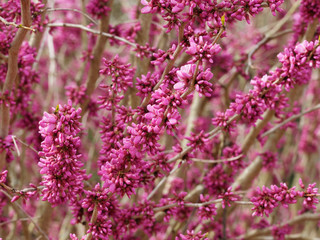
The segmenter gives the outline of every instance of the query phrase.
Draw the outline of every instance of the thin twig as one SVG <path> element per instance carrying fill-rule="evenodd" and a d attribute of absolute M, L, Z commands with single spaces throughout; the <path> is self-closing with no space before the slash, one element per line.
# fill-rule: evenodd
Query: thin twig
<path fill-rule="evenodd" d="M 243 157 L 243 156 L 241 153 L 240 155 L 230 158 L 216 160 L 204 159 L 194 158 L 190 158 L 191 161 L 205 163 L 219 163 L 230 162 L 235 161 Z"/>
<path fill-rule="evenodd" d="M 318 221 L 320 218 L 320 214 L 318 213 L 306 213 L 295 217 L 291 219 L 286 222 L 280 224 L 279 227 L 279 228 L 283 227 L 287 225 L 291 226 L 297 224 L 301 223 L 305 224 L 306 221 Z M 244 235 L 241 236 L 240 235 L 238 239 L 250 239 L 255 238 L 258 236 L 270 234 L 272 231 L 273 226 L 272 226 L 262 229 L 258 229 L 250 232 Z"/>
<path fill-rule="evenodd" d="M 50 23 L 45 26 L 50 27 L 60 27 L 77 28 L 94 34 L 99 35 L 105 36 L 125 43 L 133 47 L 137 47 L 136 43 L 131 42 L 124 38 L 106 32 L 102 32 L 97 30 L 94 30 L 80 24 L 66 23 Z"/>
<path fill-rule="evenodd" d="M 165 77 L 165 75 L 167 75 L 172 68 L 179 55 L 183 48 L 181 45 L 181 43 L 183 36 L 185 24 L 182 24 L 179 28 L 179 34 L 177 48 L 176 48 L 172 58 L 168 63 L 166 66 L 165 70 L 164 70 L 160 80 L 155 86 L 153 89 L 153 91 L 157 90 L 159 88 L 163 81 Z"/>
<path fill-rule="evenodd" d="M 77 9 L 63 8 L 48 8 L 45 10 L 43 10 L 47 12 L 62 11 L 71 11 L 79 13 L 86 17 L 88 19 L 96 25 L 98 25 L 98 22 L 96 21 L 87 14 L 86 13 L 82 11 Z"/>
<path fill-rule="evenodd" d="M 188 146 L 175 156 L 168 160 L 168 163 L 170 163 L 175 161 L 181 158 L 187 154 L 187 153 L 193 149 L 192 147 Z"/>
<path fill-rule="evenodd" d="M 55 50 L 54 45 L 53 36 L 49 34 L 47 37 L 47 43 L 49 59 L 48 79 L 48 90 L 46 93 L 45 106 L 46 110 L 52 103 L 52 99 L 54 96 L 54 99 L 58 99 L 58 88 L 56 87 L 57 79 L 57 68 Z"/>
<path fill-rule="evenodd" d="M 290 117 L 284 121 L 275 126 L 266 132 L 262 134 L 262 137 L 264 137 L 272 133 L 283 126 L 289 122 L 299 118 L 306 114 L 307 114 L 316 110 L 320 109 L 320 104 L 317 105 L 309 109 L 298 114 L 294 115 Z"/>
<path fill-rule="evenodd" d="M 30 145 L 26 143 L 17 137 L 17 136 L 14 135 L 12 136 L 22 144 L 28 148 L 29 148 L 33 151 L 38 154 L 38 151 Z"/>
<path fill-rule="evenodd" d="M 19 191 L 20 192 L 24 193 L 32 191 L 36 191 L 41 190 L 45 188 L 45 186 L 38 186 L 40 187 L 32 188 L 26 188 Z"/>
<path fill-rule="evenodd" d="M 148 196 L 147 199 L 150 200 L 155 194 L 163 184 L 164 184 L 168 177 L 169 176 L 176 172 L 179 168 L 178 164 L 177 166 L 176 166 L 172 169 L 168 175 L 168 176 L 163 177 L 159 183 L 157 185 Z"/>
<path fill-rule="evenodd" d="M 300 5 L 300 1 L 297 1 L 289 10 L 285 16 L 269 31 L 266 33 L 264 38 L 259 42 L 249 51 L 248 56 L 248 63 L 245 71 L 247 75 L 249 73 L 249 69 L 253 67 L 252 64 L 252 57 L 255 52 L 263 45 L 275 37 L 275 35 L 287 21 L 291 19 L 292 15 Z M 277 35 L 280 36 L 282 35 Z"/>
<path fill-rule="evenodd" d="M 108 38 L 106 35 L 102 34 L 103 32 L 107 33 L 109 30 L 109 26 L 111 13 L 110 13 L 106 16 L 101 16 L 99 28 L 100 34 L 98 37 L 93 49 L 92 53 L 92 57 L 89 61 L 90 65 L 87 77 L 86 84 L 86 89 L 85 93 L 86 97 L 85 101 L 81 104 L 81 107 L 82 111 L 81 116 L 84 116 L 86 114 L 87 110 L 91 97 L 91 96 L 96 88 L 96 83 L 99 77 L 99 74 L 100 66 L 103 55 Z M 111 7 L 113 3 L 113 0 L 109 0 L 107 4 L 107 7 Z"/>
<path fill-rule="evenodd" d="M 183 206 L 188 207 L 200 208 L 201 207 L 213 204 L 220 203 L 224 200 L 222 199 L 215 199 L 217 200 L 206 201 L 208 202 L 196 203 L 184 203 Z M 164 210 L 179 206 L 178 203 L 172 203 L 174 204 L 170 204 L 163 206 L 154 208 L 153 210 L 156 212 L 159 211 L 164 211 Z M 252 202 L 244 201 L 235 201 L 231 203 L 233 203 L 239 205 L 253 205 L 253 203 Z"/>
<path fill-rule="evenodd" d="M 14 143 L 15 147 L 17 151 L 18 156 L 20 157 L 21 153 L 20 155 L 20 151 L 18 147 L 16 142 L 15 137 L 13 134 L 12 136 L 11 136 Z"/>
<path fill-rule="evenodd" d="M 1 188 L 2 187 L 9 192 L 11 192 L 13 194 L 18 194 L 16 193 L 21 194 L 26 193 L 28 192 L 41 190 L 45 188 L 45 186 L 33 187 L 27 188 L 21 189 L 23 190 L 18 190 L 9 186 L 4 183 L 0 183 Z"/>
<path fill-rule="evenodd" d="M 184 92 L 181 96 L 182 99 L 186 99 L 187 97 L 195 88 L 196 79 L 198 74 L 200 62 L 200 60 L 198 60 L 196 66 L 196 67 L 192 80 L 191 80 L 189 88 Z"/>
<path fill-rule="evenodd" d="M 5 19 L 4 18 L 0 16 L 0 21 L 4 23 L 5 25 L 9 26 L 9 25 L 13 26 L 17 28 L 20 28 L 34 32 L 36 32 L 36 30 L 27 26 L 25 26 L 21 24 L 17 24 L 14 22 L 10 22 Z"/>
<path fill-rule="evenodd" d="M 7 221 L 0 223 L 0 227 L 1 226 L 12 223 L 20 221 L 28 221 L 31 219 L 27 218 L 18 218 L 20 219 L 16 219 Z M 40 217 L 38 217 L 33 217 L 33 219 L 36 219 Z"/>
<path fill-rule="evenodd" d="M 183 48 L 179 43 L 173 55 L 173 57 L 168 63 L 166 66 L 165 70 L 163 72 L 160 80 L 155 86 L 153 89 L 153 91 L 157 90 L 160 86 L 164 80 L 165 76 L 166 75 L 167 75 L 172 68 L 175 62 Z"/>
<path fill-rule="evenodd" d="M 274 115 L 274 110 L 272 110 L 268 109 L 263 115 L 263 119 L 259 120 L 258 121 L 256 125 L 252 128 L 251 129 L 248 135 L 246 135 L 246 136 L 241 147 L 241 149 L 243 153 L 247 153 L 250 148 L 253 144 L 255 140 L 261 131 L 268 123 L 272 118 Z"/>
<path fill-rule="evenodd" d="M 18 207 L 30 220 L 34 225 L 39 232 L 42 236 L 43 237 L 48 240 L 49 240 L 49 238 L 44 232 L 33 219 L 22 207 L 21 205 L 16 202 L 12 202 L 14 203 L 10 203 Z M 12 197 L 5 191 L 1 189 L 0 190 L 1 192 L 7 196 L 5 197 L 8 197 L 11 201 L 12 199 Z"/>
<path fill-rule="evenodd" d="M 98 215 L 98 206 L 96 203 L 91 217 L 90 223 L 93 225 L 96 223 Z M 92 232 L 90 232 L 86 237 L 85 239 L 87 240 L 91 240 L 92 238 Z"/>
<path fill-rule="evenodd" d="M 179 28 L 179 32 L 178 43 L 177 48 L 176 48 L 172 58 L 167 64 L 165 70 L 164 70 L 160 79 L 158 83 L 154 86 L 153 91 L 156 91 L 160 87 L 166 76 L 172 68 L 183 48 L 180 43 L 181 43 L 183 37 L 184 29 L 185 24 L 182 24 Z M 149 93 L 144 99 L 140 105 L 141 108 L 143 108 L 147 106 L 151 98 L 151 93 Z M 135 121 L 137 119 L 138 115 L 137 112 L 135 115 L 134 113 L 133 120 L 131 121 Z M 127 133 L 127 127 L 124 132 L 124 135 L 128 134 Z"/>
<path fill-rule="evenodd" d="M 277 38 L 286 34 L 291 33 L 294 31 L 291 29 L 287 29 L 271 36 L 267 35 L 252 48 L 249 52 L 247 57 L 248 63 L 246 69 L 246 74 L 248 74 L 250 68 L 254 68 L 252 62 L 252 58 L 255 53 L 265 44 L 271 40 L 275 38 Z"/>

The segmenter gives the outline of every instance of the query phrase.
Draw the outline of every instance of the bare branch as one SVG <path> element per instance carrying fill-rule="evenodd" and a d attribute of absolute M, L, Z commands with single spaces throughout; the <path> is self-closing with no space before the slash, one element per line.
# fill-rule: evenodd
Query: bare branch
<path fill-rule="evenodd" d="M 77 9 L 65 8 L 48 8 L 45 10 L 43 10 L 47 12 L 62 11 L 71 11 L 76 12 L 81 14 L 89 20 L 96 25 L 98 25 L 98 22 L 96 21 L 87 14 L 86 13 L 82 11 Z"/>
<path fill-rule="evenodd" d="M 293 225 L 298 224 L 300 223 L 305 224 L 306 221 L 319 221 L 320 218 L 320 214 L 318 213 L 306 213 L 301 215 L 300 215 L 293 218 L 288 221 L 283 223 L 279 225 L 280 228 L 285 226 L 288 225 L 292 226 Z M 239 237 L 239 239 L 253 239 L 257 237 L 258 236 L 267 235 L 272 233 L 272 226 L 262 229 L 257 229 L 248 233 L 244 235 Z"/>
<path fill-rule="evenodd" d="M 291 19 L 292 16 L 297 9 L 300 5 L 300 1 L 297 1 L 289 10 L 285 16 L 285 17 L 280 20 L 271 30 L 266 33 L 264 38 L 259 42 L 249 51 L 248 56 L 248 62 L 246 70 L 246 74 L 250 73 L 249 72 L 249 69 L 253 67 L 252 64 L 252 57 L 255 52 L 262 46 L 269 41 L 274 38 L 280 36 L 284 33 L 282 33 L 279 36 L 279 32 L 276 36 L 276 34 L 287 21 Z"/>
<path fill-rule="evenodd" d="M 4 85 L 1 93 L 9 92 L 10 93 L 14 85 L 14 83 L 18 73 L 18 54 L 21 46 L 29 30 L 21 27 L 18 30 L 12 42 L 9 50 L 8 59 L 8 68 Z M 10 105 L 8 106 L 3 102 L 0 107 L 0 117 L 1 115 L 0 124 L 0 137 L 4 138 L 8 135 L 10 122 Z M 21 25 L 27 27 L 31 27 L 31 23 L 30 0 L 21 0 Z M 5 160 L 6 154 L 4 150 L 0 155 L 0 171 L 6 165 Z"/>
<path fill-rule="evenodd" d="M 14 22 L 10 22 L 5 19 L 4 18 L 0 16 L 0 21 L 4 23 L 5 25 L 9 26 L 9 25 L 13 26 L 17 28 L 21 28 L 27 30 L 29 30 L 33 32 L 36 32 L 36 30 L 32 28 L 28 27 L 30 26 L 25 26 L 21 24 L 17 24 Z"/>
<path fill-rule="evenodd" d="M 48 240 L 49 240 L 49 238 L 44 232 L 38 225 L 30 215 L 23 209 L 21 205 L 16 202 L 13 202 L 12 204 L 20 209 L 28 218 L 34 225 L 41 235 L 42 237 Z M 7 196 L 5 197 L 8 197 L 11 201 L 12 199 L 12 197 L 5 191 L 1 189 L 0 190 L 1 192 Z"/>
<path fill-rule="evenodd" d="M 320 108 L 320 104 L 319 104 L 309 109 L 298 114 L 292 116 L 287 119 L 279 124 L 275 126 L 266 132 L 262 134 L 262 137 L 264 137 L 272 133 L 286 124 L 290 122 L 303 116 L 304 115 L 319 109 Z"/>
<path fill-rule="evenodd" d="M 133 47 L 137 47 L 137 44 L 129 41 L 124 38 L 106 32 L 95 30 L 89 28 L 80 24 L 66 23 L 50 23 L 45 26 L 50 27 L 61 27 L 76 28 L 92 33 L 97 35 L 101 35 L 107 37 L 123 42 Z"/>
<path fill-rule="evenodd" d="M 231 158 L 221 159 L 216 160 L 204 159 L 194 158 L 190 158 L 191 161 L 205 163 L 222 163 L 235 161 L 243 157 L 242 153 L 241 155 L 236 156 Z"/>

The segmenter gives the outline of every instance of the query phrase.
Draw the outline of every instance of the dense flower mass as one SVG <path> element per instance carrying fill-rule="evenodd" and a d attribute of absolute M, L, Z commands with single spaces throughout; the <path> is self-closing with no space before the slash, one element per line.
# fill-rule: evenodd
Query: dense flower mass
<path fill-rule="evenodd" d="M 72 103 L 70 100 L 67 105 L 58 105 L 52 114 L 45 112 L 43 117 L 39 124 L 39 131 L 44 140 L 42 141 L 41 145 L 42 151 L 39 152 L 40 160 L 38 164 L 41 169 L 40 172 L 43 175 L 41 184 L 45 186 L 42 192 L 43 200 L 46 200 L 54 205 L 60 204 L 73 199 L 83 190 L 83 181 L 87 179 L 85 171 L 80 168 L 84 165 L 81 160 L 81 155 L 79 151 L 80 147 L 80 139 L 79 134 L 81 130 L 81 125 L 79 121 L 80 117 L 81 109 L 76 110 L 72 107 Z"/>
<path fill-rule="evenodd" d="M 134 70 L 129 68 L 131 64 L 124 64 L 120 61 L 118 56 L 116 56 L 113 60 L 112 62 L 105 59 L 104 60 L 105 67 L 100 71 L 100 73 L 112 77 L 112 81 L 111 90 L 120 92 L 122 91 L 126 91 L 128 87 L 132 87 L 132 79 L 134 72 Z"/>
<path fill-rule="evenodd" d="M 263 239 L 303 239 L 308 231 L 308 238 L 313 239 L 319 237 L 319 196 L 320 86 L 319 82 L 320 54 L 320 1 L 312 0 L 291 1 L 275 0 L 153 0 L 127 1 L 99 0 L 37 0 L 0 0 L 0 238 L 96 240 L 101 239 L 133 240 L 144 239 L 156 240 Z"/>
<path fill-rule="evenodd" d="M 205 41 L 201 35 L 199 38 L 199 39 L 190 38 L 189 41 L 190 46 L 186 49 L 186 53 L 190 55 L 194 56 L 193 61 L 194 62 L 199 61 L 197 60 L 203 61 L 201 60 L 206 60 L 212 63 L 213 61 L 212 59 L 214 55 L 215 55 L 220 52 L 221 48 L 218 44 L 211 44 Z"/>
<path fill-rule="evenodd" d="M 86 5 L 87 9 L 88 13 L 89 13 L 92 15 L 97 17 L 98 18 L 106 17 L 109 13 L 111 9 L 110 8 L 108 5 L 108 2 L 110 2 L 110 0 L 104 0 L 100 1 L 94 0 L 90 0 L 87 6 Z"/>
<path fill-rule="evenodd" d="M 305 198 L 304 203 L 305 208 L 309 203 L 313 209 L 315 204 L 319 202 L 316 196 L 318 189 L 314 188 L 315 184 L 309 186 L 306 192 L 297 191 L 295 187 L 289 189 L 285 183 L 280 183 L 280 187 L 273 185 L 270 188 L 263 186 L 262 189 L 258 188 L 255 193 L 251 200 L 254 205 L 253 211 L 253 216 L 257 215 L 262 217 L 264 213 L 267 216 L 280 204 L 284 206 L 284 207 L 288 207 L 288 204 L 295 204 L 300 195 L 300 197 L 306 196 L 306 200 Z M 300 181 L 301 184 L 301 178 Z"/>

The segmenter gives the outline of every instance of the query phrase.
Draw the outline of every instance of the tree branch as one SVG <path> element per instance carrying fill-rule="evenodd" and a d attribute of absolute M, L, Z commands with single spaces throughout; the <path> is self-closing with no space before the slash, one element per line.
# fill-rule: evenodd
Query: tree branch
<path fill-rule="evenodd" d="M 15 80 L 18 74 L 18 54 L 23 41 L 25 38 L 29 30 L 24 28 L 19 28 L 12 42 L 9 50 L 8 59 L 8 68 L 4 85 L 1 93 L 10 92 L 12 91 Z M 0 123 L 0 137 L 5 138 L 8 134 L 9 130 L 10 118 L 10 105 L 6 105 L 6 103 L 1 103 L 0 114 L 1 118 Z M 27 27 L 31 27 L 31 23 L 30 0 L 21 0 L 21 25 Z M 5 160 L 6 158 L 6 154 L 4 150 L 0 155 L 0 170 L 4 168 L 6 164 Z"/>

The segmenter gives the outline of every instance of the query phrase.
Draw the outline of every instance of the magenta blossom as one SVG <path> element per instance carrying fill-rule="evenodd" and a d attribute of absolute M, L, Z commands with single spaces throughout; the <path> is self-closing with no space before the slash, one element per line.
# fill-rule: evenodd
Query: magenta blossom
<path fill-rule="evenodd" d="M 40 172 L 43 175 L 41 184 L 45 186 L 42 192 L 43 200 L 46 200 L 55 205 L 63 203 L 76 197 L 78 193 L 82 192 L 83 186 L 83 181 L 88 178 L 85 174 L 85 170 L 80 169 L 83 165 L 80 159 L 82 155 L 79 153 L 80 143 L 80 139 L 79 134 L 81 130 L 81 125 L 79 121 L 80 117 L 81 109 L 75 110 L 72 106 L 71 100 L 67 105 L 58 105 L 54 113 L 50 114 L 45 112 L 43 119 L 39 123 L 39 132 L 44 139 L 41 144 L 42 150 L 39 154 L 41 158 L 38 164 L 41 169 Z"/>

